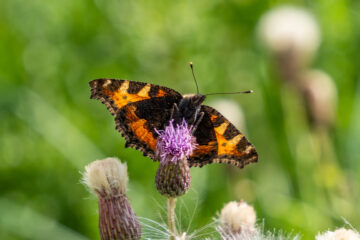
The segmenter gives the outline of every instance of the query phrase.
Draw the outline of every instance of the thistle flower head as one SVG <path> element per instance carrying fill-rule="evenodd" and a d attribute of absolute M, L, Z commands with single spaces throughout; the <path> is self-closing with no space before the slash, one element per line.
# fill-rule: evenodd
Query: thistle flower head
<path fill-rule="evenodd" d="M 99 228 L 101 240 L 119 239 L 124 240 L 137 240 L 141 238 L 141 227 L 138 219 L 134 212 L 126 195 L 126 191 L 128 180 L 127 168 L 126 164 L 122 163 L 117 158 L 107 158 L 103 160 L 97 160 L 86 166 L 83 176 L 83 182 L 99 197 Z"/>
<path fill-rule="evenodd" d="M 91 163 L 85 167 L 85 172 L 83 175 L 83 181 L 94 193 L 100 197 L 112 197 L 116 196 L 120 194 L 125 194 L 127 186 L 128 180 L 127 167 L 126 163 L 121 163 L 118 159 L 114 158 L 107 158 L 103 160 L 97 160 Z"/>
<path fill-rule="evenodd" d="M 174 125 L 174 120 L 170 120 L 169 124 L 164 130 L 160 130 L 154 129 L 159 136 L 158 137 L 156 154 L 160 157 L 160 164 L 168 161 L 175 163 L 179 160 L 192 154 L 197 147 L 196 140 L 194 136 L 192 136 L 192 132 L 193 126 L 188 126 L 188 125 L 184 118 L 182 122 L 183 123 Z"/>
<path fill-rule="evenodd" d="M 356 231 L 345 229 L 346 228 L 341 228 L 331 232 L 333 231 L 328 231 L 322 234 L 319 234 L 316 236 L 316 240 L 360 240 L 360 236 L 359 233 L 355 232 Z"/>
<path fill-rule="evenodd" d="M 233 201 L 225 205 L 221 211 L 219 219 L 222 230 L 226 233 L 234 236 L 238 234 L 251 234 L 255 232 L 256 214 L 254 208 L 243 201 L 239 202 Z"/>

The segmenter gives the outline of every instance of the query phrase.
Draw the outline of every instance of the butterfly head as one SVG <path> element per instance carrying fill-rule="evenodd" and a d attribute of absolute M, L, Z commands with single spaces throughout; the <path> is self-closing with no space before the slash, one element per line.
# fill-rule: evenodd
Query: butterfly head
<path fill-rule="evenodd" d="M 182 119 L 186 119 L 185 120 L 188 124 L 193 125 L 196 121 L 198 118 L 200 111 L 201 105 L 205 99 L 206 98 L 204 95 L 198 94 L 186 94 L 187 95 L 184 95 L 179 104 L 174 110 L 173 118 L 174 118 L 175 123 L 181 123 Z"/>
<path fill-rule="evenodd" d="M 200 106 L 204 101 L 206 97 L 205 95 L 199 94 L 186 94 L 184 95 L 183 96 L 183 100 L 185 100 L 189 102 L 191 104 Z"/>

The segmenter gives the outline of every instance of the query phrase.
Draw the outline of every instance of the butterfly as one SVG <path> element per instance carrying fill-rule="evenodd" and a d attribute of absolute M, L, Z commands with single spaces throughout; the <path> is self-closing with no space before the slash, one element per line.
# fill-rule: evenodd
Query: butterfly
<path fill-rule="evenodd" d="M 183 118 L 189 125 L 193 126 L 193 135 L 196 139 L 198 145 L 196 149 L 188 158 L 188 162 L 190 167 L 196 166 L 201 167 L 207 164 L 214 163 L 227 163 L 242 168 L 246 165 L 253 162 L 257 162 L 258 156 L 256 149 L 238 129 L 216 110 L 208 106 L 202 104 L 205 99 L 205 95 L 197 94 L 182 95 L 173 89 L 148 83 L 125 80 L 109 79 L 97 79 L 89 82 L 91 89 L 91 99 L 98 99 L 104 104 L 115 118 L 116 128 L 126 140 L 125 147 L 131 147 L 140 150 L 143 154 L 157 161 L 156 153 L 157 139 L 158 133 L 154 130 L 163 130 L 169 123 L 170 119 L 174 119 L 174 123 L 179 123 Z"/>

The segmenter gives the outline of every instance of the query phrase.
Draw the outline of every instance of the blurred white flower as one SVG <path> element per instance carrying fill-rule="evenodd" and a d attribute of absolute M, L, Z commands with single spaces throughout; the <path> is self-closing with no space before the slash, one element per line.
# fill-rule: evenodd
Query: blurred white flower
<path fill-rule="evenodd" d="M 236 127 L 242 132 L 246 132 L 246 126 L 244 114 L 242 109 L 240 105 L 234 101 L 233 100 L 223 99 L 219 99 L 214 101 L 209 104 L 212 107 L 216 109 Z"/>
<path fill-rule="evenodd" d="M 346 228 L 341 228 L 334 231 L 335 232 L 329 231 L 328 231 L 322 234 L 318 234 L 316 237 L 316 240 L 360 240 L 360 236 L 358 232 L 352 230 L 344 229 Z"/>
<path fill-rule="evenodd" d="M 264 15 L 259 22 L 258 31 L 259 38 L 270 51 L 276 54 L 282 54 L 286 52 L 291 52 L 291 55 L 296 58 L 296 62 L 307 62 L 312 59 L 320 43 L 320 34 L 318 25 L 313 16 L 306 10 L 301 8 L 289 6 L 282 6 L 271 10 Z"/>
<path fill-rule="evenodd" d="M 225 205 L 221 211 L 219 218 L 221 230 L 223 231 L 225 236 L 228 235 L 235 236 L 239 234 L 251 234 L 255 232 L 256 214 L 254 208 L 243 201 L 239 202 L 233 201 Z"/>
<path fill-rule="evenodd" d="M 311 70 L 304 73 L 300 76 L 301 86 L 304 96 L 310 121 L 315 124 L 324 126 L 328 126 L 333 124 L 335 120 L 337 101 L 337 89 L 335 84 L 331 77 L 326 73 L 320 70 Z"/>

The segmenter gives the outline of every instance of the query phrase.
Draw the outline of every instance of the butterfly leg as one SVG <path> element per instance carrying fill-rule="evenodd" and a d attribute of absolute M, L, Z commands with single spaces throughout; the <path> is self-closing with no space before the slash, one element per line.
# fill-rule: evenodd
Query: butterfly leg
<path fill-rule="evenodd" d="M 170 119 L 173 119 L 174 115 L 174 112 L 179 113 L 179 111 L 178 107 L 176 103 L 175 102 L 171 111 L 171 115 Z"/>
<path fill-rule="evenodd" d="M 202 120 L 204 116 L 204 112 L 200 112 L 200 114 L 198 116 L 197 121 L 196 119 L 194 126 L 193 124 L 192 134 L 193 134 Z"/>

